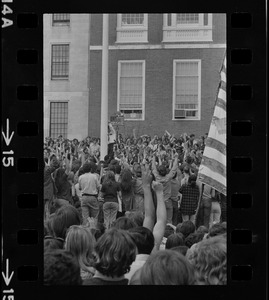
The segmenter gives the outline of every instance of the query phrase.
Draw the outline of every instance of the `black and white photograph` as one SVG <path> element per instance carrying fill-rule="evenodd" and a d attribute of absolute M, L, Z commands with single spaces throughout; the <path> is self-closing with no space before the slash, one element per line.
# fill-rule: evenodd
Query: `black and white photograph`
<path fill-rule="evenodd" d="M 44 83 L 43 87 L 44 137 L 44 285 L 227 285 L 227 237 L 226 131 L 226 13 L 146 13 L 82 14 L 56 13 L 43 15 L 43 67 Z"/>

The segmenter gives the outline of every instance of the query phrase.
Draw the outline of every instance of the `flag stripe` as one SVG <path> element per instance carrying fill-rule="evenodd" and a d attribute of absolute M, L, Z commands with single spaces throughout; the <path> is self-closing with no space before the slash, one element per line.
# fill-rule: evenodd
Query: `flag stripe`
<path fill-rule="evenodd" d="M 226 155 L 226 145 L 218 140 L 214 139 L 215 138 L 208 137 L 206 140 L 206 146 L 211 147 L 209 148 L 214 148 L 218 151 L 224 155 Z"/>
<path fill-rule="evenodd" d="M 226 92 L 226 55 L 223 60 L 222 66 L 220 70 L 220 82 L 215 105 L 214 112 L 210 126 L 209 131 L 208 137 L 206 140 L 206 144 L 198 174 L 198 178 L 201 182 L 209 185 L 215 189 L 226 195 L 226 162 L 226 101 L 227 97 Z"/>
<path fill-rule="evenodd" d="M 226 100 L 225 102 L 222 98 L 218 98 L 217 101 L 216 105 L 224 110 L 226 110 Z"/>
<path fill-rule="evenodd" d="M 211 177 L 207 176 L 203 174 L 201 175 L 201 179 L 200 181 L 213 187 L 218 191 L 223 194 L 226 195 L 227 191 L 226 190 L 226 184 L 224 185 L 219 182 L 220 181 L 215 180 Z"/>
<path fill-rule="evenodd" d="M 225 133 L 221 135 L 218 134 L 218 130 L 215 124 L 212 121 L 210 128 L 210 136 L 208 137 L 213 137 L 217 140 L 224 144 L 226 144 L 226 133 Z"/>
<path fill-rule="evenodd" d="M 218 99 L 222 99 L 226 104 L 226 91 L 225 91 L 221 89 L 220 88 L 218 95 Z"/>
<path fill-rule="evenodd" d="M 221 163 L 226 166 L 226 155 L 216 149 L 212 147 L 207 146 L 203 154 L 205 156 L 209 158 L 213 157 L 219 161 Z M 224 151 L 226 152 L 226 148 Z"/>
<path fill-rule="evenodd" d="M 213 179 L 219 182 L 224 185 L 226 185 L 226 177 L 225 177 L 220 174 L 213 171 L 208 168 L 206 167 L 208 166 L 202 166 L 201 171 L 199 171 L 199 173 L 197 177 L 198 177 L 199 179 L 200 175 L 206 176 L 205 175 L 212 178 Z"/>
<path fill-rule="evenodd" d="M 220 86 L 220 88 L 224 90 L 226 93 L 226 82 L 222 80 Z"/>
<path fill-rule="evenodd" d="M 225 110 L 222 108 L 218 106 L 215 106 L 214 116 L 212 116 L 216 118 L 217 117 L 218 119 L 225 118 L 226 116 L 226 110 Z"/>
<path fill-rule="evenodd" d="M 224 176 L 226 176 L 226 165 L 225 165 L 221 162 L 215 159 L 211 158 L 208 157 L 204 155 L 202 159 L 202 163 L 208 167 L 208 168 L 214 172 L 222 174 Z"/>
<path fill-rule="evenodd" d="M 226 83 L 226 74 L 223 70 L 221 73 L 221 81 Z"/>

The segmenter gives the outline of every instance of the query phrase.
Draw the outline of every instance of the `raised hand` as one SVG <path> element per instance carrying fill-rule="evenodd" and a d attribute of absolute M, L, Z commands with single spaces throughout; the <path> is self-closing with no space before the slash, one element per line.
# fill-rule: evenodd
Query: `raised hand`
<path fill-rule="evenodd" d="M 148 164 L 146 163 L 144 164 L 142 164 L 141 167 L 142 178 L 142 182 L 144 186 L 149 185 L 150 185 L 152 181 L 152 177 L 150 169 Z"/>
<path fill-rule="evenodd" d="M 157 193 L 155 194 L 159 193 L 163 193 L 163 187 L 162 183 L 155 181 L 152 182 L 152 186 L 153 190 Z"/>

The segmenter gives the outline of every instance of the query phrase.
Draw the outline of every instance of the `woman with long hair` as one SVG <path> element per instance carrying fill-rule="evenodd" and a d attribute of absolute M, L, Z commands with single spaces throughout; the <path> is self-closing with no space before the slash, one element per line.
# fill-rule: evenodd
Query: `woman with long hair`
<path fill-rule="evenodd" d="M 80 273 L 82 280 L 88 279 L 93 277 L 95 270 L 92 266 L 92 262 L 93 258 L 92 255 L 95 243 L 95 239 L 91 232 L 90 227 L 81 226 L 73 225 L 68 230 L 65 242 L 65 249 L 73 254 L 74 257 L 80 267 Z"/>
<path fill-rule="evenodd" d="M 101 191 L 101 196 L 104 200 L 103 208 L 104 220 L 104 224 L 107 229 L 111 227 L 112 223 L 116 220 L 117 212 L 119 208 L 118 196 L 120 196 L 120 185 L 115 180 L 115 176 L 113 171 L 107 171 L 103 179 Z"/>
<path fill-rule="evenodd" d="M 133 182 L 132 173 L 129 168 L 125 168 L 121 171 L 120 180 L 120 186 L 122 198 L 122 210 L 125 211 L 131 211 L 134 207 L 134 193 Z"/>

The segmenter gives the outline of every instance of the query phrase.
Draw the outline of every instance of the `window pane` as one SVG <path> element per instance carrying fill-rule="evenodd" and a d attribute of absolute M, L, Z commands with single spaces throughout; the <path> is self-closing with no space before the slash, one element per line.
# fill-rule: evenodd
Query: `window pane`
<path fill-rule="evenodd" d="M 51 69 L 52 75 L 52 79 L 57 78 L 68 78 L 69 72 L 69 45 L 63 44 L 61 45 L 52 45 L 52 71 Z"/>
<path fill-rule="evenodd" d="M 177 16 L 176 20 L 177 24 L 198 24 L 199 22 L 199 14 L 177 14 Z"/>
<path fill-rule="evenodd" d="M 122 23 L 123 27 L 125 25 L 143 25 L 144 21 L 144 14 L 122 14 Z"/>
<path fill-rule="evenodd" d="M 68 115 L 68 103 L 66 102 L 51 102 L 50 105 L 50 137 L 55 138 L 61 135 L 66 138 L 67 136 Z"/>
<path fill-rule="evenodd" d="M 52 15 L 53 25 L 60 25 L 58 24 L 63 25 L 63 24 L 65 25 L 69 25 L 70 21 L 70 14 L 54 14 Z"/>
<path fill-rule="evenodd" d="M 141 111 L 143 104 L 143 64 L 140 62 L 126 62 L 121 63 L 121 67 L 119 89 L 119 105 L 120 109 L 124 114 L 127 119 L 142 119 L 142 111 Z"/>
<path fill-rule="evenodd" d="M 175 87 L 175 109 L 184 109 L 186 112 L 186 117 L 190 117 L 190 118 L 198 116 L 198 89 L 199 87 L 198 62 L 190 62 L 192 61 L 187 62 L 176 62 Z"/>

